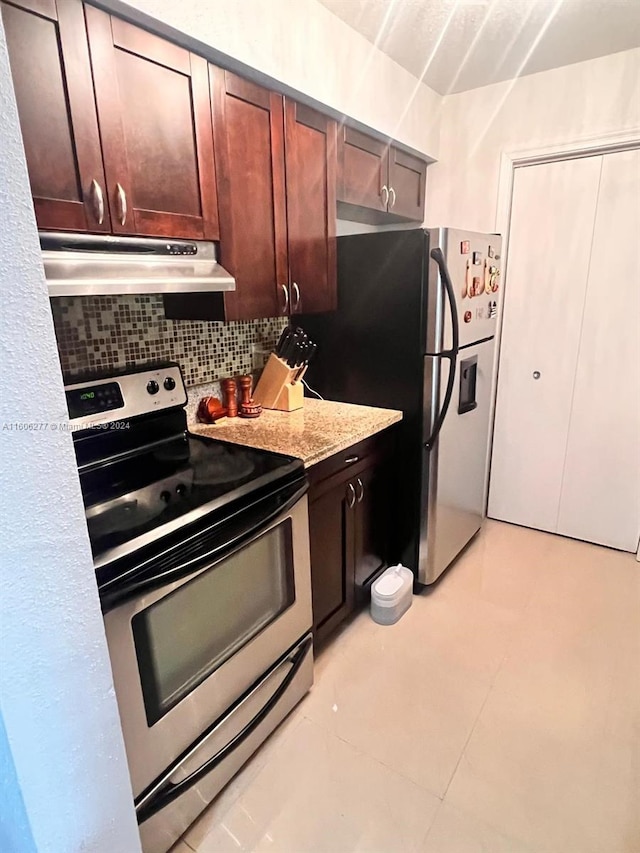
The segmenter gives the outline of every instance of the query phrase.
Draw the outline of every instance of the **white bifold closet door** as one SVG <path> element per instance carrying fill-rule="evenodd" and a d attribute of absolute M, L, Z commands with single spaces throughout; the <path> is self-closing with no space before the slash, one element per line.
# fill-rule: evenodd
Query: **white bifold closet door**
<path fill-rule="evenodd" d="M 520 168 L 515 173 L 488 512 L 493 517 L 630 551 L 637 550 L 640 521 L 640 153 L 636 150 Z"/>
<path fill-rule="evenodd" d="M 505 290 L 488 512 L 493 517 L 549 531 L 556 531 L 580 334 L 602 158 L 587 158 L 520 168 L 515 171 Z"/>
<path fill-rule="evenodd" d="M 605 155 L 603 159 L 574 389 L 557 528 L 559 533 L 625 550 L 636 551 L 640 526 L 640 150 Z"/>

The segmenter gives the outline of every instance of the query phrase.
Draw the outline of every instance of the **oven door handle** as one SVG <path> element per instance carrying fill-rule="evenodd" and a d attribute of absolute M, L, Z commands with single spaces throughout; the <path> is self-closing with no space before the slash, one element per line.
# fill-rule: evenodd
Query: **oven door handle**
<path fill-rule="evenodd" d="M 206 564 L 230 554 L 257 536 L 276 519 L 287 512 L 304 496 L 308 489 L 307 481 L 282 504 L 261 515 L 257 521 L 238 535 L 217 545 L 208 551 L 162 571 L 149 573 L 146 569 L 144 577 L 136 579 L 135 575 L 126 579 L 115 580 L 100 588 L 101 601 L 103 612 L 107 613 L 125 600 L 167 585 L 206 568 Z"/>
<path fill-rule="evenodd" d="M 253 688 L 208 728 L 202 736 L 173 762 L 167 769 L 135 802 L 138 823 L 141 824 L 182 795 L 188 789 L 197 783 L 230 755 L 250 736 L 272 711 L 291 685 L 302 665 L 312 643 L 312 639 L 310 635 L 298 648 L 293 656 L 288 658 L 266 674 L 255 684 Z M 229 720 L 242 704 L 249 700 L 278 669 L 285 664 L 290 664 L 291 668 L 274 693 L 253 718 L 227 743 L 188 776 L 176 783 L 170 782 L 170 778 L 179 770 L 182 764 L 195 754 L 202 745 Z"/>

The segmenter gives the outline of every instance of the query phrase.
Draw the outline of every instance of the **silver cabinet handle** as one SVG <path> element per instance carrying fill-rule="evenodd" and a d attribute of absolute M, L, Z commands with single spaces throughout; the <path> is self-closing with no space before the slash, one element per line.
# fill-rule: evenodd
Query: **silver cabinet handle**
<path fill-rule="evenodd" d="M 347 484 L 347 504 L 349 509 L 353 509 L 355 505 L 356 501 L 356 494 L 355 489 L 352 483 Z"/>
<path fill-rule="evenodd" d="M 364 485 L 361 479 L 358 477 L 356 481 L 359 489 L 357 500 L 358 503 L 361 503 L 364 497 Z"/>
<path fill-rule="evenodd" d="M 121 225 L 124 225 L 126 221 L 128 209 L 127 204 L 126 192 L 120 183 L 116 183 L 116 188 L 118 200 L 119 212 L 119 221 Z"/>
<path fill-rule="evenodd" d="M 359 461 L 359 456 L 357 455 L 351 455 L 353 456 L 348 456 L 345 460 L 345 464 L 349 465 L 355 463 Z"/>
<path fill-rule="evenodd" d="M 102 225 L 104 220 L 104 198 L 102 189 L 99 183 L 96 179 L 93 179 L 91 183 L 91 193 L 93 201 L 93 207 L 94 215 L 98 225 Z"/>
<path fill-rule="evenodd" d="M 389 190 L 387 186 L 383 185 L 381 192 L 383 207 L 387 208 L 388 203 L 389 199 Z"/>
<path fill-rule="evenodd" d="M 289 306 L 289 297 L 288 288 L 284 285 L 280 285 L 283 291 L 285 300 L 283 309 L 282 313 L 287 315 Z"/>
<path fill-rule="evenodd" d="M 295 313 L 299 310 L 301 302 L 300 290 L 297 283 L 293 282 L 292 286 L 293 292 L 295 296 L 295 302 L 293 305 L 292 309 Z"/>
<path fill-rule="evenodd" d="M 395 205 L 396 199 L 396 193 L 393 187 L 390 187 L 389 191 L 390 201 L 390 202 L 389 206 L 391 210 Z"/>

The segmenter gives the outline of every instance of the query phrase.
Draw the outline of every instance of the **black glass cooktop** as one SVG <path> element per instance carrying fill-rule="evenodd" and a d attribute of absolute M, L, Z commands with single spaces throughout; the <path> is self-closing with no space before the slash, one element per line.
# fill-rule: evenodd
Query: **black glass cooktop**
<path fill-rule="evenodd" d="M 301 459 L 189 434 L 183 434 L 120 461 L 109 460 L 88 470 L 81 471 L 81 483 L 92 550 L 96 558 L 135 540 L 142 546 L 155 536 L 170 532 L 207 514 L 249 498 L 279 482 L 302 477 L 304 473 Z"/>

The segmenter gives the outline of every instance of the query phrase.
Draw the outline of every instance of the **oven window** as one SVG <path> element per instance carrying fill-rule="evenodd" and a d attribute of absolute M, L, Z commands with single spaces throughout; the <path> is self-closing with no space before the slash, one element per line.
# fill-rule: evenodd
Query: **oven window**
<path fill-rule="evenodd" d="M 291 521 L 287 519 L 279 525 L 135 616 L 132 625 L 148 724 L 153 724 L 295 601 Z"/>

